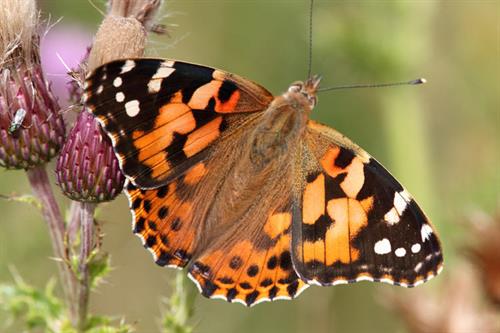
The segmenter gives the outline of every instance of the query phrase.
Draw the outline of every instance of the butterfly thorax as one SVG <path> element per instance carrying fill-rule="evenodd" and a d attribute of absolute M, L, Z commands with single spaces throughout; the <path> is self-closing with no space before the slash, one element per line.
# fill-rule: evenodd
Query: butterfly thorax
<path fill-rule="evenodd" d="M 267 216 L 258 216 L 262 213 L 269 211 L 268 205 L 278 204 L 284 193 L 289 193 L 291 183 L 282 182 L 283 188 L 273 187 L 269 188 L 268 184 L 276 184 L 275 179 L 291 179 L 290 166 L 305 132 L 309 115 L 314 105 L 308 95 L 299 89 L 294 88 L 300 84 L 295 82 L 288 91 L 274 99 L 258 119 L 255 128 L 247 134 L 241 137 L 241 149 L 234 165 L 230 172 L 226 175 L 223 186 L 219 192 L 221 194 L 214 210 L 217 221 L 226 220 L 222 223 L 230 225 L 242 219 L 247 213 L 265 220 Z M 265 203 L 255 198 L 274 198 Z M 255 206 L 256 201 L 261 203 Z M 306 87 L 306 83 L 301 86 Z"/>
<path fill-rule="evenodd" d="M 296 148 L 296 143 L 301 139 L 307 124 L 308 117 L 312 109 L 316 103 L 316 92 L 320 78 L 316 76 L 304 82 L 294 82 L 284 94 L 275 98 L 263 114 L 258 124 L 252 133 L 248 142 L 250 143 L 248 160 L 252 163 L 253 168 L 261 169 L 269 165 L 270 162 L 278 160 L 283 155 L 287 155 L 291 153 L 290 149 Z"/>

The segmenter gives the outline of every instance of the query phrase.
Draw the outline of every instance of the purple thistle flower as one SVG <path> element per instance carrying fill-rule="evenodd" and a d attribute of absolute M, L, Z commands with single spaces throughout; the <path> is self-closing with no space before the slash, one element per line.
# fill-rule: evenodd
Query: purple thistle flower
<path fill-rule="evenodd" d="M 57 154 L 64 140 L 65 134 L 65 128 L 63 120 L 59 112 L 60 108 L 56 99 L 52 93 L 50 86 L 45 79 L 41 68 L 39 51 L 39 14 L 34 1 L 8 1 L 3 3 L 0 12 L 0 166 L 15 169 L 30 169 L 47 162 Z"/>
<path fill-rule="evenodd" d="M 101 202 L 113 200 L 122 190 L 125 178 L 120 170 L 118 161 L 115 156 L 109 138 L 102 133 L 98 123 L 90 113 L 83 111 L 79 115 L 75 124 L 73 127 L 57 161 L 56 172 L 57 181 L 65 195 L 74 200 L 88 202 Z"/>
<path fill-rule="evenodd" d="M 10 169 L 28 169 L 47 162 L 58 153 L 65 137 L 65 127 L 62 117 L 59 113 L 60 108 L 50 89 L 50 85 L 46 83 L 39 63 L 32 63 L 30 68 L 24 64 L 20 65 L 14 63 L 5 65 L 0 71 L 0 165 Z"/>

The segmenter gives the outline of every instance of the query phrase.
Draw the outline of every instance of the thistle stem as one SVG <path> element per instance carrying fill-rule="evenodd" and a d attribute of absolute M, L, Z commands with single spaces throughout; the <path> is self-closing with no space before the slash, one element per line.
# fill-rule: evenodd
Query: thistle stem
<path fill-rule="evenodd" d="M 77 327 L 79 332 L 84 332 L 87 320 L 89 300 L 91 286 L 90 285 L 90 278 L 88 262 L 94 245 L 94 214 L 96 205 L 93 203 L 79 202 L 80 214 L 81 240 L 81 244 L 79 260 L 79 273 L 80 281 L 78 293 L 78 323 Z"/>
<path fill-rule="evenodd" d="M 48 226 L 49 234 L 51 238 L 54 255 L 58 260 L 58 267 L 64 294 L 69 310 L 69 315 L 72 321 L 76 318 L 74 303 L 74 295 L 76 280 L 67 263 L 67 256 L 65 250 L 65 224 L 58 205 L 53 193 L 45 167 L 44 165 L 27 170 L 27 176 L 33 191 L 42 203 L 42 214 Z"/>

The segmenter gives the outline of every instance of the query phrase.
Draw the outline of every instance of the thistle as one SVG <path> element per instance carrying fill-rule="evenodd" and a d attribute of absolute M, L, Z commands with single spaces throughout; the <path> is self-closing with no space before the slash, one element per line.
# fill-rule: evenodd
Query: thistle
<path fill-rule="evenodd" d="M 124 177 L 119 168 L 119 164 L 114 154 L 109 138 L 102 134 L 99 125 L 92 115 L 86 111 L 82 111 L 79 115 L 57 160 L 56 171 L 57 182 L 65 195 L 74 200 L 85 202 L 91 202 L 95 203 L 113 200 L 122 190 L 124 181 Z"/>
<path fill-rule="evenodd" d="M 37 30 L 39 23 L 39 18 L 34 2 L 14 1 L 3 2 L 0 12 L 0 165 L 10 169 L 29 169 L 47 162 L 57 154 L 61 147 L 65 136 L 65 128 L 58 103 L 44 77 L 40 63 L 39 54 L 39 38 Z"/>

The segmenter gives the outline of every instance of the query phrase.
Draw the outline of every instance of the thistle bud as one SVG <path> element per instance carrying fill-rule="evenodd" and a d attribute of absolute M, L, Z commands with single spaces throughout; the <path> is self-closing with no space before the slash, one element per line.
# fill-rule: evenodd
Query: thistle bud
<path fill-rule="evenodd" d="M 58 183 L 65 195 L 74 200 L 86 202 L 94 202 L 96 203 L 113 200 L 122 190 L 125 177 L 120 170 L 118 161 L 115 156 L 109 138 L 101 132 L 100 126 L 90 113 L 84 111 L 80 113 L 74 126 L 71 130 L 68 138 L 58 158 L 56 168 L 56 175 Z"/>
<path fill-rule="evenodd" d="M 39 58 L 39 37 L 37 31 L 39 25 L 38 14 L 34 1 L 10 0 L 0 5 L 0 166 L 18 169 L 28 169 L 47 162 L 57 154 L 64 140 L 65 128 L 58 103 L 43 75 Z"/>

